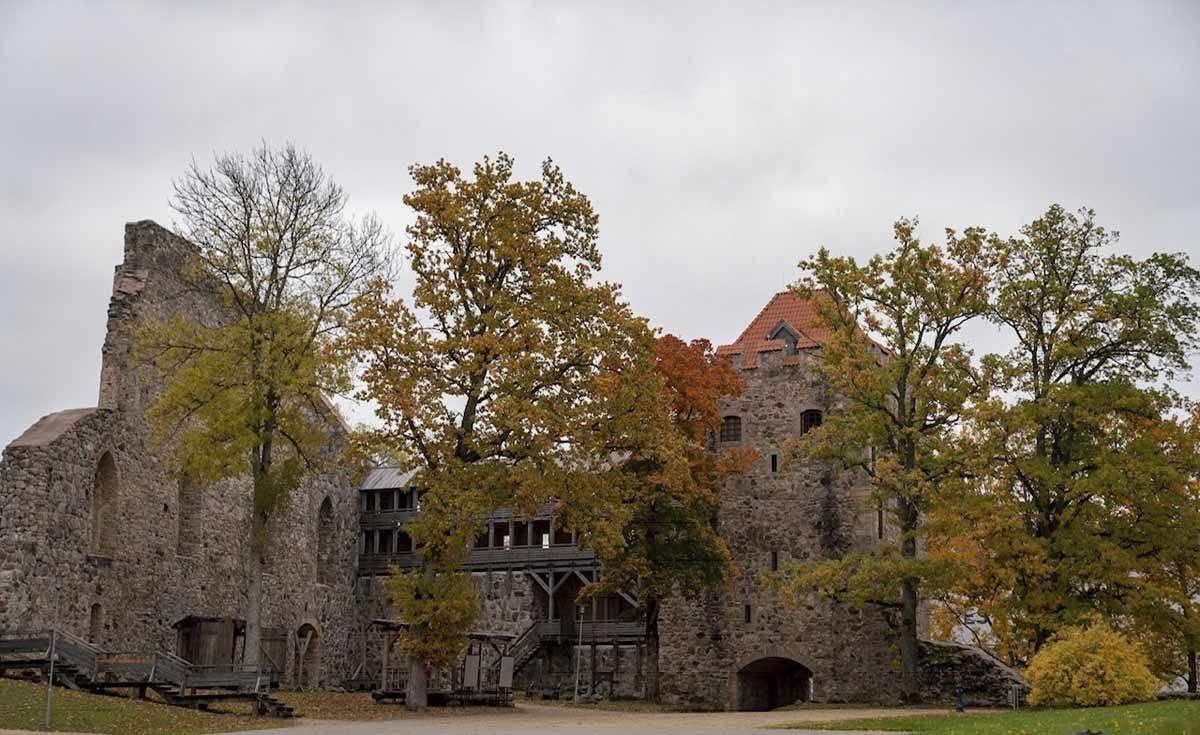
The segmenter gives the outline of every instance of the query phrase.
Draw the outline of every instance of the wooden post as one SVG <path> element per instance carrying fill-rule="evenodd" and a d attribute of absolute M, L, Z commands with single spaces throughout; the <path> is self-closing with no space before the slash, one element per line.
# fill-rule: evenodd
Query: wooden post
<path fill-rule="evenodd" d="M 383 635 L 382 665 L 380 690 L 387 691 L 390 641 L 390 632 L 385 630 Z"/>
<path fill-rule="evenodd" d="M 641 691 L 644 685 L 643 672 L 643 644 L 641 640 L 636 644 L 635 661 L 635 686 Z M 645 693 L 643 689 L 642 693 L 644 697 Z"/>
<path fill-rule="evenodd" d="M 554 571 L 550 569 L 549 574 L 548 597 L 548 607 L 547 620 L 553 620 L 555 612 L 554 609 L 554 592 L 555 588 L 554 577 Z"/>
<path fill-rule="evenodd" d="M 610 696 L 614 696 L 617 682 L 620 674 L 620 647 L 615 635 L 613 639 L 612 650 L 613 661 L 612 666 L 612 691 L 610 691 Z"/>

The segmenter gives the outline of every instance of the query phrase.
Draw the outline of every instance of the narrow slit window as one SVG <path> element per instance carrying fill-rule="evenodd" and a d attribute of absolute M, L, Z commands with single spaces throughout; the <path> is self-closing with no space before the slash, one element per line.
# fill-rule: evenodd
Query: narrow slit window
<path fill-rule="evenodd" d="M 771 571 L 777 571 L 779 564 L 779 556 L 778 551 L 772 551 L 770 558 L 770 567 Z"/>
<path fill-rule="evenodd" d="M 778 472 L 778 454 L 771 454 L 770 458 L 771 468 L 771 472 L 774 473 Z"/>
<path fill-rule="evenodd" d="M 747 603 L 744 607 L 744 623 L 752 623 L 752 617 L 751 606 Z"/>

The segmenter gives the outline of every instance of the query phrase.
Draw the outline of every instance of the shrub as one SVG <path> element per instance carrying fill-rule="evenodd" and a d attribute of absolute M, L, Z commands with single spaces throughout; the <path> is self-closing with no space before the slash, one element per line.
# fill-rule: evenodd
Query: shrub
<path fill-rule="evenodd" d="M 1105 624 L 1099 623 L 1085 629 L 1072 628 L 1065 631 L 1033 657 L 1026 671 L 1026 677 L 1032 688 L 1029 698 L 1030 704 L 1056 706 L 1101 706 L 1147 701 L 1155 697 L 1159 683 L 1150 670 L 1148 658 L 1134 642 Z"/>

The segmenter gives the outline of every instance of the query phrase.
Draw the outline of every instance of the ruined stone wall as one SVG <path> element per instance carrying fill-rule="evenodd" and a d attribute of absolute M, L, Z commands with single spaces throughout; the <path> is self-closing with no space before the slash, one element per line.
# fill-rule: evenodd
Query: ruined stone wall
<path fill-rule="evenodd" d="M 745 474 L 729 479 L 722 489 L 718 528 L 729 545 L 737 573 L 730 592 L 704 595 L 696 600 L 673 599 L 664 605 L 660 621 L 660 688 L 663 699 L 684 707 L 737 708 L 739 699 L 739 671 L 755 662 L 775 657 L 796 662 L 811 671 L 811 696 L 814 701 L 893 701 L 896 695 L 899 668 L 895 632 L 879 608 L 851 608 L 812 595 L 799 610 L 786 608 L 759 580 L 775 553 L 779 564 L 831 558 L 852 550 L 867 550 L 879 544 L 878 513 L 862 472 L 838 470 L 798 455 L 794 450 L 803 410 L 818 409 L 827 415 L 838 409 L 838 399 L 814 368 L 815 353 L 786 356 L 779 352 L 759 355 L 758 367 L 739 371 L 746 383 L 744 395 L 723 405 L 723 414 L 742 417 L 742 445 L 755 447 L 759 458 Z M 894 536 L 896 530 L 885 512 L 884 537 Z M 771 455 L 776 455 L 777 471 L 772 472 Z"/>
<path fill-rule="evenodd" d="M 187 289 L 179 277 L 188 244 L 150 221 L 126 226 L 125 259 L 116 271 L 100 380 L 99 408 L 63 412 L 45 417 L 5 449 L 0 475 L 0 630 L 36 629 L 58 624 L 107 648 L 176 650 L 174 623 L 187 615 L 245 617 L 247 534 L 251 496 L 248 479 L 236 480 L 183 492 L 167 457 L 150 443 L 145 412 L 161 388 L 159 376 L 132 355 L 135 329 L 144 320 L 179 314 L 217 324 L 224 314 L 213 293 Z M 265 578 L 264 626 L 284 628 L 289 634 L 288 651 L 295 651 L 295 632 L 306 623 L 317 629 L 322 683 L 338 683 L 349 675 L 353 594 L 358 532 L 357 490 L 345 472 L 333 472 L 309 479 L 293 496 L 272 530 L 273 547 Z M 100 518 L 109 544 L 96 544 L 97 469 L 108 454 L 115 469 L 115 499 Z M 318 510 L 327 498 L 331 507 L 327 584 L 318 580 Z M 330 427 L 330 451 L 337 451 L 344 436 L 339 426 Z"/>

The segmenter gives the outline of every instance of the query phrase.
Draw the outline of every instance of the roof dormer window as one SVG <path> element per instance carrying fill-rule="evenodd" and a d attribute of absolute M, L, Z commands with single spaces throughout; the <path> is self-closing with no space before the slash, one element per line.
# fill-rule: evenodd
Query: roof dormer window
<path fill-rule="evenodd" d="M 786 323 L 781 321 L 767 336 L 767 340 L 781 340 L 784 344 L 784 354 L 790 356 L 798 354 L 799 333 Z"/>

